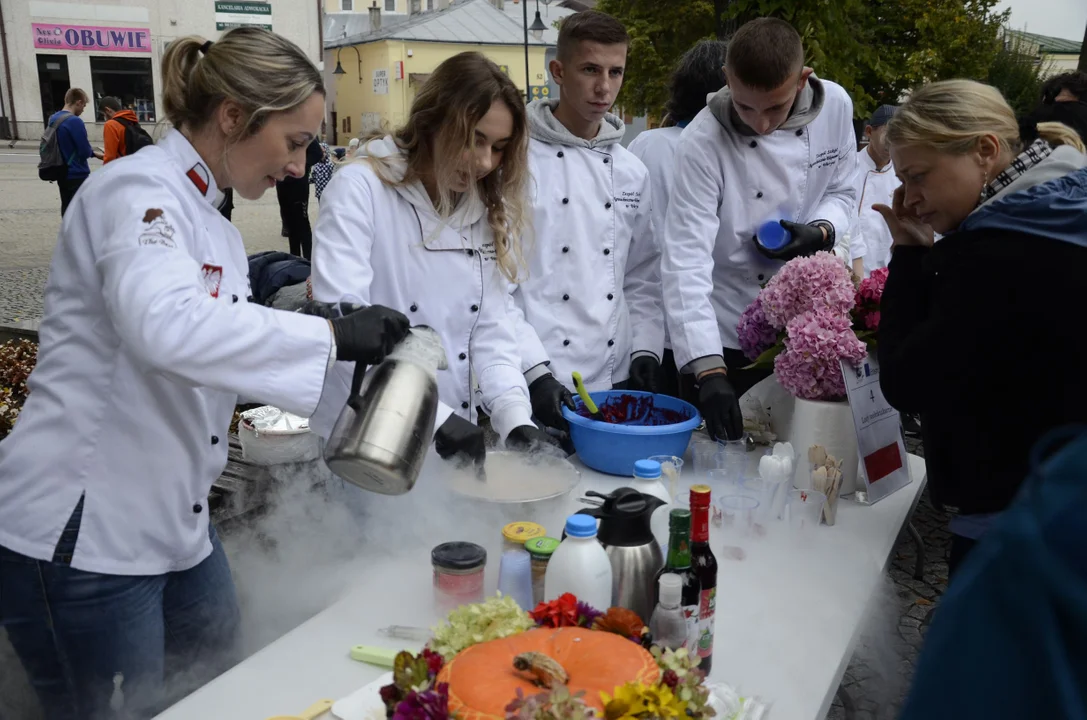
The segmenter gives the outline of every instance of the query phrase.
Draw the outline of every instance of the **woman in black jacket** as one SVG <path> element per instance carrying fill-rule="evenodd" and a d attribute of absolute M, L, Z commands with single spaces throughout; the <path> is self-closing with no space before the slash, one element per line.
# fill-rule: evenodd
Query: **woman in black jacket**
<path fill-rule="evenodd" d="M 995 517 L 1010 504 L 1027 472 L 1029 450 L 1044 432 L 1062 424 L 1087 421 L 1087 338 L 1082 288 L 1087 274 L 1087 158 L 1077 134 L 1065 126 L 1048 122 L 1038 126 L 1038 140 L 1023 148 L 1015 115 L 996 89 L 969 80 L 938 82 L 916 91 L 890 122 L 887 133 L 895 168 L 903 183 L 895 194 L 894 207 L 876 206 L 888 222 L 895 244 L 881 307 L 879 350 L 882 390 L 890 403 L 904 413 L 920 413 L 930 487 L 934 500 L 960 510 L 951 522 L 952 542 L 949 563 L 952 573 Z M 944 236 L 934 243 L 934 231 Z"/>

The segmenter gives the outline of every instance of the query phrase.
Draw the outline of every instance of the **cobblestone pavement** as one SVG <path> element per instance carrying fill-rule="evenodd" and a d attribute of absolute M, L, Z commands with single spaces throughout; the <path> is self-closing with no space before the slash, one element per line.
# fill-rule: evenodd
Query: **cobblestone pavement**
<path fill-rule="evenodd" d="M 948 571 L 946 559 L 951 537 L 947 529 L 949 515 L 933 507 L 926 488 L 913 516 L 913 524 L 923 540 L 925 556 L 924 571 L 920 580 L 914 578 L 918 547 L 905 531 L 901 534 L 883 587 L 874 600 L 874 611 L 843 679 L 842 687 L 851 698 L 855 707 L 855 720 L 891 720 L 897 716 L 909 687 L 920 648 L 939 597 L 946 591 Z M 839 695 L 827 716 L 827 720 L 850 720 Z M 924 456 L 920 441 L 908 436 L 907 445 L 909 452 Z"/>

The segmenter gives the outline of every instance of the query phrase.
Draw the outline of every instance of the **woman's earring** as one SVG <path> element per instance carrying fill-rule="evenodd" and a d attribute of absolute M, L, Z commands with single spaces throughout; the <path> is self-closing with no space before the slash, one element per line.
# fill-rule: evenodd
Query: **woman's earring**
<path fill-rule="evenodd" d="M 983 175 L 983 179 L 982 188 L 980 194 L 979 202 L 983 203 L 987 199 L 986 195 L 986 191 L 988 186 L 988 176 L 986 171 Z"/>

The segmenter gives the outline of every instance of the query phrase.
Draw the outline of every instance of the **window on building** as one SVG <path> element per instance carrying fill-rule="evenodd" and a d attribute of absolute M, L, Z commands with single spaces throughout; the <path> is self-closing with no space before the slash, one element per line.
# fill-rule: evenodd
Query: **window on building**
<path fill-rule="evenodd" d="M 385 0 L 384 4 L 386 12 L 396 12 L 396 0 Z"/>
<path fill-rule="evenodd" d="M 92 57 L 90 59 L 92 87 L 96 120 L 102 121 L 98 104 L 104 96 L 114 96 L 120 99 L 123 106 L 134 110 L 140 123 L 153 123 L 157 121 L 157 114 L 155 109 L 151 58 Z"/>
<path fill-rule="evenodd" d="M 353 11 L 353 0 L 341 0 L 341 11 Z"/>
<path fill-rule="evenodd" d="M 43 117 L 45 123 L 51 115 L 64 106 L 64 96 L 70 86 L 67 56 L 40 54 L 36 56 Z"/>
<path fill-rule="evenodd" d="M 434 0 L 426 0 L 426 8 L 429 12 L 430 11 L 434 10 Z"/>

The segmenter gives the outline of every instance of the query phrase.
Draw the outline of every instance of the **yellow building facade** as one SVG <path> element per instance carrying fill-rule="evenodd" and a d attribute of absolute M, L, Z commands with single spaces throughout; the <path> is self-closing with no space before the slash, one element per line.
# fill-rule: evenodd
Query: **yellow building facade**
<path fill-rule="evenodd" d="M 423 13 L 382 29 L 343 39 L 342 44 L 335 39 L 326 40 L 325 67 L 334 85 L 332 96 L 332 117 L 336 130 L 336 142 L 343 145 L 351 138 L 378 128 L 396 128 L 405 122 L 419 87 L 444 60 L 466 51 L 480 52 L 504 69 L 523 94 L 528 86 L 533 97 L 547 96 L 547 62 L 549 46 L 530 37 L 526 78 L 525 43 L 512 43 L 524 31 L 487 0 L 469 0 L 452 3 L 448 9 Z M 461 32 L 469 26 L 472 32 Z"/>

